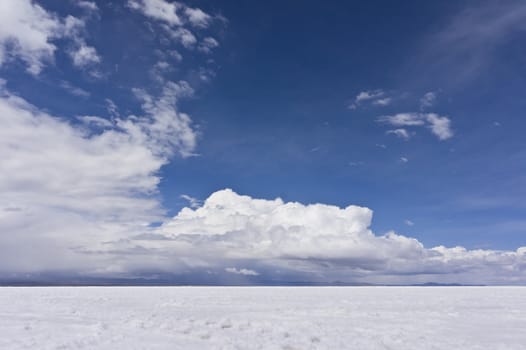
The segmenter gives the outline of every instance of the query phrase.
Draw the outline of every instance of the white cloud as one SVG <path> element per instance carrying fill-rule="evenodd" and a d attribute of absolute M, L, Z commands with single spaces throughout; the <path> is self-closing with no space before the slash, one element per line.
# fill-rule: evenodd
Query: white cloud
<path fill-rule="evenodd" d="M 386 276 L 395 280 L 408 282 L 427 276 L 436 281 L 456 279 L 465 283 L 502 283 L 508 281 L 526 280 L 526 246 L 515 251 L 469 250 L 461 247 L 447 248 L 440 246 L 426 249 L 418 240 L 391 232 L 381 236 L 376 235 L 369 229 L 373 212 L 368 208 L 353 206 L 343 208 L 321 204 L 304 205 L 296 202 L 285 203 L 280 199 L 270 200 L 254 199 L 248 196 L 241 196 L 230 190 L 214 192 L 198 209 L 184 208 L 171 220 L 162 225 L 156 232 L 166 240 L 153 240 L 148 243 L 151 249 L 166 249 L 190 266 L 211 269 L 218 267 L 227 268 L 241 264 L 255 270 L 261 275 L 277 269 L 301 276 L 323 276 L 329 280 L 336 278 L 343 280 L 378 280 Z"/>
<path fill-rule="evenodd" d="M 369 103 L 375 106 L 389 106 L 393 101 L 393 97 L 387 96 L 386 92 L 380 89 L 375 90 L 369 90 L 360 92 L 354 99 L 352 103 L 350 104 L 349 109 L 355 109 L 364 104 L 365 103 Z"/>
<path fill-rule="evenodd" d="M 161 20 L 173 26 L 179 26 L 183 24 L 181 19 L 177 12 L 182 6 L 177 2 L 170 2 L 163 0 L 128 0 L 128 6 L 133 9 L 139 11 L 146 16 L 154 19 Z"/>
<path fill-rule="evenodd" d="M 434 92 L 427 92 L 420 100 L 420 106 L 421 110 L 431 107 L 435 104 L 437 96 L 438 95 Z"/>
<path fill-rule="evenodd" d="M 375 90 L 369 90 L 360 92 L 354 99 L 353 103 L 348 107 L 351 109 L 355 109 L 359 107 L 363 103 L 369 101 L 374 105 L 378 105 L 383 106 L 390 104 L 392 100 L 390 97 L 385 97 L 385 92 L 379 88 Z"/>
<path fill-rule="evenodd" d="M 218 41 L 211 37 L 208 37 L 204 38 L 200 44 L 199 43 L 198 50 L 199 50 L 206 53 L 210 53 L 212 50 L 213 49 L 219 46 L 219 45 Z"/>
<path fill-rule="evenodd" d="M 379 117 L 377 121 L 385 123 L 395 126 L 421 126 L 425 124 L 425 120 L 423 119 L 421 114 L 415 113 L 399 113 L 395 115 L 385 116 Z"/>
<path fill-rule="evenodd" d="M 442 117 L 434 113 L 427 113 L 425 117 L 433 134 L 434 134 L 441 140 L 445 140 L 451 138 L 453 135 L 450 124 L 451 124 L 450 119 L 446 117 Z"/>
<path fill-rule="evenodd" d="M 46 63 L 52 62 L 56 47 L 52 42 L 53 39 L 62 36 L 62 24 L 56 16 L 48 12 L 38 5 L 28 0 L 2 0 L 0 3 L 0 65 L 17 56 L 27 64 L 27 70 L 32 74 L 39 74 Z"/>
<path fill-rule="evenodd" d="M 407 140 L 410 138 L 410 134 L 409 133 L 406 129 L 402 128 L 398 128 L 400 129 L 394 129 L 386 131 L 386 134 L 391 134 L 403 139 Z"/>
<path fill-rule="evenodd" d="M 387 105 L 391 104 L 392 100 L 392 98 L 390 97 L 385 97 L 387 98 L 382 98 L 372 101 L 373 105 L 383 106 L 387 106 Z"/>
<path fill-rule="evenodd" d="M 449 118 L 445 116 L 440 116 L 435 113 L 398 113 L 398 114 L 386 116 L 382 116 L 377 119 L 379 122 L 395 126 L 425 126 L 436 136 L 441 140 L 445 140 L 450 138 L 454 135 L 451 129 L 451 122 Z M 393 129 L 387 133 L 397 134 Z M 400 137 L 403 133 L 398 133 Z"/>
<path fill-rule="evenodd" d="M 191 273 L 199 276 L 224 272 L 264 278 L 283 278 L 331 281 L 335 280 L 371 282 L 412 283 L 425 280 L 471 283 L 517 283 L 526 281 L 526 246 L 515 251 L 470 250 L 460 247 L 448 248 L 441 246 L 426 249 L 418 240 L 391 232 L 378 236 L 369 229 L 373 215 L 370 209 L 351 205 L 345 208 L 321 204 L 286 203 L 280 199 L 267 200 L 241 196 L 230 190 L 215 191 L 200 207 L 182 209 L 174 218 L 167 220 L 158 228 L 148 227 L 148 223 L 159 219 L 160 203 L 148 194 L 155 193 L 159 180 L 157 172 L 170 154 L 160 154 L 155 144 L 164 140 L 152 142 L 154 135 L 146 131 L 139 117 L 117 122 L 117 126 L 96 134 L 84 131 L 54 117 L 42 113 L 15 96 L 5 94 L 0 101 L 0 117 L 4 126 L 0 133 L 0 148 L 7 156 L 0 165 L 0 231 L 10 233 L 0 237 L 0 270 L 21 272 L 56 271 L 65 266 L 75 272 L 113 276 L 117 274 L 135 275 L 141 271 L 155 271 L 169 273 Z M 152 111 L 166 98 L 166 93 L 160 99 L 145 103 L 145 110 Z"/>
<path fill-rule="evenodd" d="M 128 6 L 133 9 L 140 12 L 147 17 L 160 21 L 162 27 L 171 38 L 187 49 L 193 49 L 199 41 L 195 34 L 187 28 L 190 26 L 200 29 L 205 29 L 209 27 L 214 18 L 221 20 L 222 17 L 213 17 L 198 8 L 192 8 L 176 1 L 169 2 L 165 0 L 128 0 Z M 218 40 L 208 36 L 201 40 L 197 48 L 200 52 L 210 53 L 212 49 L 219 46 Z M 176 59 L 181 60 L 182 57 L 177 53 Z"/>
<path fill-rule="evenodd" d="M 80 36 L 82 32 L 85 28 L 85 22 L 82 20 L 76 17 L 69 15 L 63 20 L 63 25 L 62 29 L 64 37 L 70 37 L 75 38 Z"/>
<path fill-rule="evenodd" d="M 81 0 L 76 2 L 77 6 L 78 6 L 88 11 L 95 12 L 99 11 L 98 10 L 98 7 L 95 2 L 91 1 Z"/>
<path fill-rule="evenodd" d="M 83 124 L 73 124 L 43 112 L 2 87 L 0 93 L 0 151 L 2 158 L 0 165 L 0 259 L 0 273 L 56 271 L 114 271 L 122 268 L 118 258 L 106 254 L 90 255 L 81 252 L 115 249 L 104 242 L 126 239 L 145 231 L 149 223 L 161 219 L 163 211 L 155 195 L 160 178 L 157 173 L 173 153 L 188 154 L 194 149 L 195 138 L 189 117 L 176 111 L 178 98 L 189 93 L 184 83 L 170 83 L 159 99 L 143 93 L 145 116 L 132 116 L 126 119 L 117 119 L 113 122 L 94 116 L 79 117 Z M 102 129 L 93 128 L 95 124 Z"/>
<path fill-rule="evenodd" d="M 180 43 L 186 48 L 192 48 L 197 43 L 197 39 L 192 32 L 187 29 L 183 28 L 179 28 L 175 30 L 174 30 L 167 26 L 164 26 L 165 30 L 168 32 L 172 39 L 173 39 Z"/>
<path fill-rule="evenodd" d="M 101 59 L 97 52 L 95 48 L 88 46 L 84 43 L 81 43 L 79 47 L 75 49 L 70 51 L 70 54 L 73 60 L 74 65 L 78 67 L 82 67 L 101 62 Z"/>
<path fill-rule="evenodd" d="M 178 51 L 174 50 L 170 50 L 168 53 L 168 54 L 171 58 L 175 59 L 175 61 L 179 62 L 183 60 L 183 57 Z"/>
<path fill-rule="evenodd" d="M 166 73 L 173 70 L 173 66 L 169 63 L 166 61 L 158 61 L 150 70 L 150 74 L 154 80 L 156 80 L 162 84 L 165 80 Z"/>
<path fill-rule="evenodd" d="M 78 116 L 77 119 L 78 119 L 83 123 L 94 126 L 99 127 L 105 128 L 109 128 L 113 127 L 113 126 L 112 122 L 106 119 L 96 116 Z"/>
<path fill-rule="evenodd" d="M 189 22 L 194 26 L 204 28 L 208 27 L 211 21 L 211 16 L 204 12 L 200 9 L 196 8 L 191 8 L 187 7 L 184 12 L 188 18 Z"/>
<path fill-rule="evenodd" d="M 160 61 L 156 63 L 155 67 L 160 70 L 163 71 L 167 71 L 171 69 L 171 65 L 168 62 L 164 61 Z"/>
<path fill-rule="evenodd" d="M 230 273 L 242 275 L 251 276 L 258 276 L 259 274 L 259 273 L 253 270 L 244 268 L 238 269 L 235 267 L 227 267 L 229 268 L 225 268 L 225 271 Z"/>
<path fill-rule="evenodd" d="M 66 81 L 61 81 L 60 83 L 59 81 L 59 86 L 76 96 L 87 98 L 91 95 L 89 92 L 81 88 L 72 85 L 70 82 Z"/>
<path fill-rule="evenodd" d="M 68 53 L 72 59 L 73 63 L 76 67 L 83 68 L 100 62 L 101 59 L 95 48 L 88 45 L 87 44 L 84 38 L 85 26 L 85 22 L 73 16 L 67 16 L 64 21 L 64 35 L 73 41 L 73 47 L 69 49 Z"/>
<path fill-rule="evenodd" d="M 199 207 L 202 205 L 202 201 L 194 197 L 189 196 L 189 195 L 184 194 L 180 196 L 180 197 L 185 200 L 188 201 L 189 205 L 189 207 L 194 209 Z"/>
<path fill-rule="evenodd" d="M 409 162 L 409 159 L 405 157 L 401 156 L 403 157 L 400 157 L 400 162 L 405 163 Z"/>
<path fill-rule="evenodd" d="M 407 219 L 403 222 L 408 226 L 414 226 L 414 222 L 410 220 Z"/>
<path fill-rule="evenodd" d="M 207 28 L 210 24 L 212 20 L 211 16 L 198 8 L 191 8 L 177 1 L 155 0 L 129 0 L 127 5 L 131 8 L 140 12 L 147 17 L 165 22 L 171 27 L 182 27 L 186 22 L 195 27 L 202 28 Z"/>
<path fill-rule="evenodd" d="M 116 105 L 114 101 L 108 98 L 106 98 L 105 101 L 106 105 L 106 109 L 108 113 L 111 117 L 119 117 L 120 115 L 118 106 Z"/>
<path fill-rule="evenodd" d="M 196 76 L 199 77 L 200 80 L 204 82 L 208 82 L 216 75 L 215 71 L 214 71 L 211 69 L 203 67 L 201 67 L 195 71 Z"/>
<path fill-rule="evenodd" d="M 100 61 L 95 49 L 86 44 L 83 34 L 85 23 L 76 17 L 70 16 L 62 19 L 29 0 L 3 0 L 0 5 L 0 66 L 11 59 L 19 58 L 27 64 L 27 71 L 34 75 L 39 74 L 45 65 L 54 62 L 54 54 L 58 47 L 52 41 L 63 38 L 73 40 L 74 48 L 69 51 L 75 65 L 82 67 L 88 64 L 96 63 Z"/>
<path fill-rule="evenodd" d="M 178 112 L 176 108 L 177 103 L 180 98 L 189 96 L 193 94 L 193 90 L 187 83 L 183 81 L 178 83 L 170 82 L 166 83 L 159 98 L 154 98 L 143 90 L 139 89 L 134 89 L 135 94 L 142 102 L 142 107 L 148 116 L 144 117 L 135 117 L 135 122 L 123 121 L 118 125 L 123 128 L 133 128 L 140 127 L 141 131 L 147 135 L 150 149 L 156 153 L 161 154 L 165 154 L 175 150 L 184 157 L 194 155 L 193 151 L 197 142 L 197 136 L 191 125 L 192 121 L 187 114 Z"/>
<path fill-rule="evenodd" d="M 355 102 L 360 103 L 360 102 L 378 98 L 384 96 L 384 91 L 380 89 L 375 90 L 363 91 L 358 94 L 355 99 Z"/>

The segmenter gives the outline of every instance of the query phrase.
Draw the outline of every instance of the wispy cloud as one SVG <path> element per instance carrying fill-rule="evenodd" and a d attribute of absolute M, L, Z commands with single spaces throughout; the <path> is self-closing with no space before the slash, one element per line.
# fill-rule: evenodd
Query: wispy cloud
<path fill-rule="evenodd" d="M 353 100 L 353 102 L 347 107 L 350 109 L 355 109 L 367 102 L 373 105 L 380 106 L 388 106 L 392 101 L 392 97 L 386 96 L 386 92 L 381 89 L 377 89 L 375 90 L 368 90 L 360 92 Z"/>
<path fill-rule="evenodd" d="M 229 268 L 225 268 L 225 271 L 230 273 L 242 275 L 251 276 L 258 276 L 259 274 L 259 273 L 253 270 L 243 268 L 239 269 L 235 267 L 227 267 Z"/>
<path fill-rule="evenodd" d="M 78 116 L 77 119 L 84 123 L 88 125 L 97 126 L 95 127 L 109 128 L 113 127 L 113 126 L 112 122 L 106 119 L 96 116 Z"/>
<path fill-rule="evenodd" d="M 434 113 L 421 113 L 411 112 L 409 113 L 399 113 L 394 115 L 382 116 L 376 120 L 381 123 L 399 127 L 401 126 L 406 127 L 426 127 L 436 136 L 441 140 L 445 140 L 450 138 L 454 135 L 451 129 L 451 120 L 446 116 L 440 116 Z M 403 137 L 406 134 L 402 131 L 397 132 L 394 130 L 406 130 L 404 129 L 394 129 L 387 132 Z"/>
<path fill-rule="evenodd" d="M 199 207 L 202 205 L 202 201 L 194 197 L 184 194 L 179 197 L 187 201 L 189 205 L 189 207 L 194 209 Z"/>
<path fill-rule="evenodd" d="M 416 57 L 421 62 L 426 62 L 424 69 L 435 78 L 446 77 L 449 81 L 458 82 L 469 80 L 477 76 L 494 61 L 495 57 L 501 54 L 499 48 L 520 37 L 513 35 L 526 31 L 526 2 L 518 0 L 503 1 L 485 1 L 473 2 L 471 6 L 456 15 L 443 25 L 439 31 L 428 36 L 424 45 L 422 55 Z"/>
<path fill-rule="evenodd" d="M 215 39 L 211 37 L 205 37 L 198 46 L 198 50 L 199 50 L 206 53 L 210 53 L 213 49 L 218 47 L 219 45 L 218 41 Z"/>
<path fill-rule="evenodd" d="M 106 109 L 108 113 L 111 117 L 119 117 L 120 115 L 118 106 L 116 105 L 114 101 L 109 98 L 107 98 L 105 99 Z"/>
<path fill-rule="evenodd" d="M 349 166 L 353 167 L 357 167 L 361 166 L 365 164 L 363 161 L 352 161 L 348 163 L 349 165 Z"/>
<path fill-rule="evenodd" d="M 386 131 L 386 134 L 391 134 L 396 136 L 405 140 L 407 140 L 411 137 L 409 133 L 406 129 L 402 128 L 397 128 L 399 129 L 394 129 Z"/>
<path fill-rule="evenodd" d="M 201 40 L 196 33 L 209 27 L 214 21 L 219 22 L 224 22 L 222 17 L 213 16 L 203 11 L 202 9 L 189 7 L 183 3 L 177 1 L 157 0 L 129 0 L 127 6 L 149 18 L 154 19 L 162 23 L 161 27 L 168 33 L 172 40 L 177 40 L 185 49 L 192 49 L 196 47 L 200 52 L 209 53 L 215 48 L 219 46 L 219 42 L 214 38 L 210 36 L 206 36 Z"/>
<path fill-rule="evenodd" d="M 95 2 L 91 1 L 84 0 L 80 0 L 75 2 L 77 6 L 78 6 L 82 8 L 87 11 L 94 12 L 98 12 L 99 9 Z"/>
<path fill-rule="evenodd" d="M 211 16 L 200 9 L 199 8 L 195 8 L 185 7 L 184 12 L 187 17 L 188 21 L 194 26 L 196 27 L 205 28 L 209 26 L 212 20 Z"/>
<path fill-rule="evenodd" d="M 386 106 L 392 103 L 392 98 L 390 97 L 384 97 L 386 98 L 381 98 L 377 99 L 372 102 L 373 105 L 382 106 Z"/>
<path fill-rule="evenodd" d="M 149 137 L 150 147 L 153 152 L 161 154 L 170 153 L 175 150 L 184 157 L 192 156 L 197 142 L 197 135 L 191 126 L 192 122 L 190 118 L 187 114 L 178 112 L 176 108 L 178 102 L 181 98 L 193 95 L 193 90 L 186 81 L 182 81 L 178 83 L 172 82 L 166 82 L 162 90 L 160 97 L 156 98 L 142 89 L 134 89 L 134 93 L 142 103 L 142 108 L 147 116 L 142 117 L 133 116 L 136 121 L 132 124 L 128 121 L 123 121 L 118 125 L 123 129 L 140 127 Z"/>
<path fill-rule="evenodd" d="M 70 82 L 66 81 L 59 81 L 59 86 L 76 96 L 87 98 L 91 95 L 89 92 L 83 89 L 73 85 Z"/>
<path fill-rule="evenodd" d="M 418 113 L 410 113 L 399 113 L 394 115 L 384 116 L 379 117 L 378 120 L 380 122 L 389 124 L 395 126 L 422 126 L 426 123 L 422 115 Z"/>
<path fill-rule="evenodd" d="M 428 92 L 424 94 L 420 100 L 420 109 L 423 110 L 427 108 L 431 107 L 435 104 L 437 97 L 437 93 L 433 92 Z"/>
<path fill-rule="evenodd" d="M 358 94 L 355 99 L 355 102 L 360 103 L 364 101 L 365 101 L 382 97 L 385 94 L 383 90 L 379 89 L 375 90 L 363 91 Z"/>
<path fill-rule="evenodd" d="M 163 26 L 162 26 L 169 34 L 172 39 L 178 42 L 184 47 L 188 49 L 193 48 L 197 42 L 197 39 L 195 35 L 189 30 L 185 28 L 181 28 L 173 29 L 167 25 Z"/>

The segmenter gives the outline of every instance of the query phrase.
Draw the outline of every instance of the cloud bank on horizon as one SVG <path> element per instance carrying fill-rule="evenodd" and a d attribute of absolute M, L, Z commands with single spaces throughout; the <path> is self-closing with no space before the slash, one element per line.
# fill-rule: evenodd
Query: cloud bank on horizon
<path fill-rule="evenodd" d="M 212 275 L 214 281 L 221 281 L 223 272 L 257 278 L 269 282 L 306 281 L 317 282 L 348 281 L 363 283 L 423 283 L 431 280 L 443 283 L 488 283 L 493 284 L 524 283 L 526 276 L 526 246 L 513 251 L 500 251 L 484 249 L 468 250 L 459 246 L 450 248 L 442 246 L 427 248 L 416 239 L 391 232 L 378 236 L 370 230 L 372 209 L 351 205 L 345 208 L 322 204 L 285 203 L 279 198 L 272 200 L 256 199 L 225 189 L 211 194 L 200 207 L 184 207 L 173 219 L 168 219 L 158 228 L 147 227 L 127 216 L 108 222 L 96 217 L 91 220 L 73 220 L 56 222 L 63 227 L 53 235 L 42 235 L 41 222 L 50 223 L 50 217 L 28 220 L 28 214 L 21 208 L 13 208 L 3 215 L 13 223 L 16 240 L 3 240 L 3 273 L 62 272 L 74 272 L 93 277 L 147 276 L 146 271 L 176 276 L 191 274 L 200 282 L 207 279 L 196 276 Z M 128 201 L 130 215 L 151 208 L 155 202 L 142 203 L 138 198 L 120 198 Z M 63 220 L 70 208 L 62 207 L 59 213 L 46 212 L 52 217 Z M 36 255 L 19 245 L 23 243 L 41 249 L 45 256 Z M 68 229 L 77 233 L 68 237 Z M 116 198 L 96 198 L 102 201 Z M 48 233 L 51 227 L 43 227 Z M 17 216 L 21 223 L 16 226 Z M 60 239 L 61 247 L 55 244 Z M 145 224 L 149 218 L 143 218 Z"/>
<path fill-rule="evenodd" d="M 241 195 L 230 189 L 216 190 L 205 200 L 186 194 L 178 195 L 189 203 L 170 218 L 163 203 L 161 181 L 170 181 L 162 172 L 173 160 L 198 159 L 201 127 L 180 105 L 194 98 L 201 87 L 215 76 L 214 52 L 222 47 L 221 32 L 227 20 L 223 17 L 176 1 L 158 0 L 130 0 L 118 6 L 118 14 L 132 18 L 143 26 L 144 56 L 127 53 L 122 57 L 138 59 L 128 68 L 125 60 L 115 63 L 105 50 L 94 43 L 89 30 L 111 6 L 93 1 L 75 1 L 71 3 L 78 11 L 75 16 L 46 9 L 40 2 L 25 0 L 4 0 L 0 5 L 0 213 L 0 278 L 20 278 L 37 275 L 65 275 L 112 278 L 118 277 L 191 276 L 196 280 L 221 282 L 235 278 L 255 282 L 290 281 L 380 283 L 424 283 L 429 281 L 447 283 L 526 284 L 526 246 L 514 250 L 476 249 L 442 245 L 427 248 L 420 240 L 392 231 L 382 234 L 371 231 L 373 212 L 370 208 L 351 205 L 344 207 L 321 203 L 306 204 Z M 437 92 L 429 91 L 415 99 L 418 112 L 404 112 L 397 109 L 402 97 L 381 88 L 359 92 L 349 107 L 353 111 L 362 108 L 392 108 L 369 121 L 382 137 L 409 140 L 418 132 L 441 145 L 458 135 L 448 114 L 428 111 L 437 103 Z M 73 116 L 53 109 L 34 96 L 24 96 L 13 82 L 11 71 L 20 74 L 22 70 L 37 83 L 48 80 L 71 93 L 71 105 L 87 99 L 92 105 L 103 106 L 97 112 L 78 110 Z M 118 71 L 128 69 L 145 73 L 141 85 L 131 79 L 112 82 Z M 79 73 L 88 82 L 78 88 L 62 75 L 62 69 Z M 113 100 L 122 95 L 128 96 L 119 107 Z M 400 164 L 408 163 L 411 158 L 398 156 Z M 502 24 L 497 30 L 506 32 L 510 26 Z M 443 38 L 458 44 L 460 38 Z M 105 94 L 107 90 L 119 91 L 114 95 Z M 407 226 L 414 226 L 412 220 L 405 219 Z"/>

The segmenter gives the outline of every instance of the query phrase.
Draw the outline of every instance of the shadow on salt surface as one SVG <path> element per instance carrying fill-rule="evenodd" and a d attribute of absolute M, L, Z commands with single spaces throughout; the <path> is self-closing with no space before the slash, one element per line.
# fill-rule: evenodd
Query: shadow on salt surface
<path fill-rule="evenodd" d="M 174 287 L 75 287 L 71 288 L 0 288 L 0 349 L 118 349 L 346 349 L 492 349 L 521 350 L 526 340 L 526 288 L 484 288 L 352 287 Z"/>

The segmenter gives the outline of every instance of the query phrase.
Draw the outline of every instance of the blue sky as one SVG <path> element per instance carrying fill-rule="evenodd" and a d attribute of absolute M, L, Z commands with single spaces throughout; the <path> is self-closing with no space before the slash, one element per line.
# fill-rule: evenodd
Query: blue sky
<path fill-rule="evenodd" d="M 316 2 L 203 1 L 179 2 L 164 0 L 97 1 L 10 1 L 5 2 L 0 29 L 0 66 L 5 140 L 0 149 L 6 156 L 0 190 L 3 194 L 4 247 L 14 253 L 5 256 L 3 274 L 72 272 L 90 275 L 116 276 L 152 273 L 226 274 L 274 280 L 279 269 L 287 278 L 392 283 L 439 281 L 449 282 L 518 283 L 525 282 L 525 239 L 526 153 L 524 147 L 524 38 L 526 7 L 519 1 L 500 2 L 386 1 L 320 3 Z M 295 215 L 325 219 L 293 224 L 275 213 L 284 210 L 280 203 L 262 204 L 256 199 L 276 199 L 303 204 Z M 203 247 L 200 240 L 184 250 L 177 244 L 189 232 L 194 236 L 214 237 L 233 249 L 218 251 L 216 240 Z M 334 253 L 329 237 L 350 233 L 370 243 L 363 249 L 345 239 L 338 242 L 350 250 Z M 413 260 L 394 248 L 400 237 L 413 239 L 423 260 Z M 370 246 L 387 246 L 379 267 L 358 263 Z M 269 227 L 284 229 L 282 239 L 298 238 L 302 252 L 290 251 L 286 243 L 278 243 Z M 315 253 L 294 232 L 298 225 L 322 242 Z M 333 211 L 351 205 L 369 208 L 374 213 L 369 226 L 367 216 Z M 360 233 L 332 226 L 331 215 L 346 217 L 348 227 L 360 222 Z M 258 248 L 253 260 L 245 247 L 271 241 L 278 256 Z M 466 253 L 432 250 L 435 246 L 464 247 Z M 32 258 L 30 244 L 52 253 Z M 507 266 L 508 276 L 492 266 L 495 260 Z M 233 242 L 224 237 L 241 232 L 247 233 Z M 332 268 L 324 271 L 321 261 Z M 205 257 L 193 251 L 205 250 Z"/>

